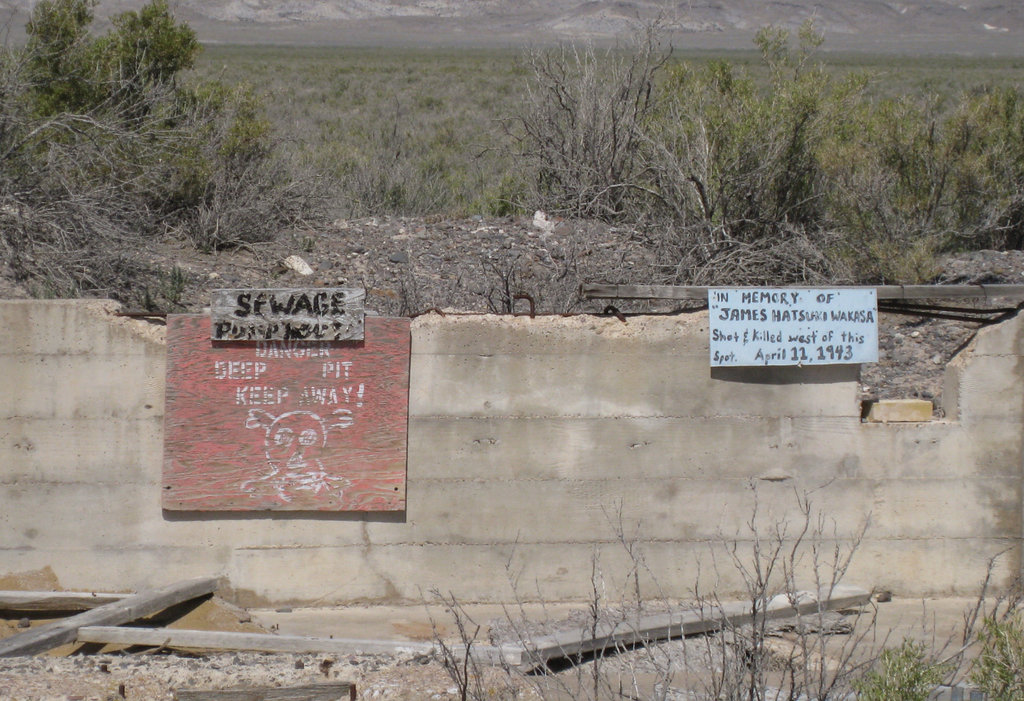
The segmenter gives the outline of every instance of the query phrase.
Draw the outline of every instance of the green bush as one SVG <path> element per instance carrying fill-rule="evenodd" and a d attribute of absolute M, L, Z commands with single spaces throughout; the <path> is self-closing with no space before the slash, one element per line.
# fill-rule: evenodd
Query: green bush
<path fill-rule="evenodd" d="M 971 681 L 987 694 L 994 701 L 1019 701 L 1024 699 L 1024 627 L 1019 613 L 1002 619 L 986 618 L 978 637 L 981 647 L 979 655 L 975 661 L 971 673 Z"/>
<path fill-rule="evenodd" d="M 122 297 L 135 278 L 146 273 L 134 259 L 148 237 L 170 233 L 185 237 L 205 250 L 271 238 L 279 227 L 315 212 L 318 191 L 296 177 L 279 153 L 259 97 L 248 87 L 185 80 L 185 71 L 192 66 L 200 48 L 193 31 L 173 18 L 165 0 L 153 0 L 140 9 L 114 16 L 111 29 L 101 37 L 89 34 L 95 0 L 42 0 L 34 7 L 24 48 L 0 47 L 0 248 L 22 279 L 62 294 L 104 293 Z"/>
<path fill-rule="evenodd" d="M 883 651 L 874 667 L 854 685 L 858 701 L 926 701 L 930 693 L 941 682 L 944 675 L 944 668 L 928 659 L 927 650 L 925 645 L 906 638 L 899 647 L 887 649 Z"/>
<path fill-rule="evenodd" d="M 660 231 L 660 248 L 675 251 L 667 282 L 718 284 L 920 283 L 934 280 L 939 253 L 962 248 L 1024 246 L 1024 94 L 1018 88 L 978 89 L 949 100 L 926 96 L 871 97 L 871 78 L 857 73 L 839 78 L 814 56 L 823 39 L 808 23 L 800 30 L 795 47 L 787 31 L 769 28 L 756 35 L 761 57 L 757 72 L 727 60 L 672 64 L 649 33 L 628 55 L 564 49 L 530 56 L 534 77 L 529 97 L 517 120 L 520 151 L 528 159 L 536 206 L 576 216 L 591 216 Z"/>

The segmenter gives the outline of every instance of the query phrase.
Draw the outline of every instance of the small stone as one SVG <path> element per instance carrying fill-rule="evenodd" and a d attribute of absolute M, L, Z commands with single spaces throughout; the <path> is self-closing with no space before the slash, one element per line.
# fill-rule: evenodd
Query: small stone
<path fill-rule="evenodd" d="M 943 359 L 941 355 L 942 354 L 937 354 L 933 356 L 931 360 L 933 364 L 940 365 L 943 363 Z"/>
<path fill-rule="evenodd" d="M 307 262 L 297 255 L 292 255 L 285 258 L 282 263 L 285 268 L 293 271 L 302 276 L 309 276 L 314 274 L 314 272 Z"/>
<path fill-rule="evenodd" d="M 533 226 L 543 232 L 549 233 L 554 230 L 556 223 L 544 212 L 540 210 L 537 210 L 534 215 L 532 222 Z"/>
<path fill-rule="evenodd" d="M 913 338 L 919 338 L 921 335 L 920 331 L 916 330 L 915 330 L 909 335 Z"/>
<path fill-rule="evenodd" d="M 29 628 L 31 624 L 30 619 L 26 617 L 19 619 L 17 626 L 19 628 Z"/>
<path fill-rule="evenodd" d="M 305 664 L 304 664 L 303 660 L 299 659 L 295 661 L 294 666 L 295 669 L 300 670 L 305 668 Z"/>
<path fill-rule="evenodd" d="M 390 254 L 388 260 L 393 263 L 400 264 L 404 264 L 409 262 L 409 257 L 407 253 L 403 251 L 401 251 Z"/>

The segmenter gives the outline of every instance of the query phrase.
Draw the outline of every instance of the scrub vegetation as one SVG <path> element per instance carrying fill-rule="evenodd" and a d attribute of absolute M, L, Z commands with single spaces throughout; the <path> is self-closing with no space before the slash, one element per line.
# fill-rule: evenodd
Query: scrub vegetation
<path fill-rule="evenodd" d="M 116 292 L 129 287 L 141 270 L 129 254 L 145 248 L 157 236 L 183 237 L 203 251 L 235 246 L 272 237 L 280 226 L 316 212 L 316 191 L 293 174 L 254 91 L 246 85 L 184 78 L 201 49 L 191 29 L 175 21 L 163 0 L 117 16 L 107 34 L 91 34 L 94 0 L 43 0 L 35 5 L 25 46 L 0 49 L 0 257 L 18 278 L 33 281 L 38 294 L 61 296 Z"/>
<path fill-rule="evenodd" d="M 777 520 L 759 511 L 756 490 L 751 517 L 734 533 L 709 544 L 712 563 L 710 581 L 718 582 L 722 574 L 738 575 L 743 584 L 741 599 L 745 617 L 735 622 L 725 615 L 726 605 L 697 581 L 693 600 L 675 605 L 674 613 L 701 612 L 710 630 L 671 641 L 643 639 L 638 623 L 664 611 L 666 599 L 658 590 L 656 566 L 644 555 L 640 524 L 626 524 L 619 513 L 611 515 L 610 523 L 629 563 L 626 572 L 603 570 L 600 550 L 592 555 L 592 594 L 584 613 L 564 620 L 531 620 L 521 602 L 543 596 L 541 590 L 522 592 L 520 572 L 509 571 L 509 582 L 519 604 L 508 607 L 505 620 L 493 622 L 486 642 L 480 628 L 452 593 L 432 592 L 432 602 L 441 605 L 458 633 L 460 646 L 438 639 L 442 662 L 462 700 L 525 698 L 524 685 L 536 698 L 553 701 L 564 699 L 656 701 L 920 701 L 940 697 L 984 698 L 990 701 L 1019 700 L 1024 692 L 1024 632 L 1021 620 L 1024 593 L 1018 581 L 997 597 L 990 589 L 992 565 L 973 606 L 964 613 L 962 628 L 939 633 L 922 609 L 921 628 L 900 641 L 891 639 L 875 602 L 837 612 L 811 602 L 840 595 L 841 585 L 869 526 L 867 520 L 853 532 L 841 533 L 832 520 L 814 507 L 806 494 L 797 496 L 795 510 Z M 547 646 L 556 638 L 570 646 L 534 671 L 505 665 L 499 674 L 473 655 L 482 644 L 519 646 L 528 651 L 538 638 Z M 805 606 L 804 615 L 773 619 L 769 611 L 774 607 Z M 592 642 L 590 653 L 576 652 L 575 641 Z M 943 685 L 948 687 L 941 696 L 935 693 Z"/>
<path fill-rule="evenodd" d="M 582 46 L 518 50 L 212 48 L 200 65 L 201 74 L 262 85 L 269 114 L 311 166 L 330 179 L 341 216 L 497 216 L 543 209 L 553 216 L 596 219 L 636 228 L 661 251 L 671 251 L 665 268 L 651 271 L 651 282 L 711 284 L 777 283 L 928 282 L 936 275 L 935 256 L 947 251 L 1018 248 L 1024 243 L 1024 111 L 1019 83 L 1021 59 L 896 58 L 828 54 L 811 26 L 796 35 L 765 28 L 752 52 L 691 53 L 663 45 L 656 26 L 639 33 L 631 45 L 605 50 Z"/>
<path fill-rule="evenodd" d="M 918 283 L 935 279 L 937 255 L 953 251 L 1024 246 L 1024 94 L 1019 86 L 1023 60 L 830 55 L 811 25 L 795 34 L 766 27 L 751 51 L 707 53 L 664 44 L 657 26 L 646 27 L 630 43 L 609 49 L 569 45 L 550 48 L 453 49 L 199 46 L 190 28 L 175 21 L 163 0 L 118 17 L 105 35 L 92 32 L 92 0 L 47 0 L 36 5 L 26 46 L 3 48 L 0 59 L 0 247 L 13 275 L 41 295 L 122 294 L 138 276 L 138 262 L 122 255 L 156 236 L 189 240 L 201 251 L 231 250 L 264 241 L 303 222 L 324 230 L 338 217 L 387 216 L 453 218 L 528 215 L 541 208 L 554 218 L 587 219 L 633 229 L 658 261 L 646 281 L 677 284 Z"/>

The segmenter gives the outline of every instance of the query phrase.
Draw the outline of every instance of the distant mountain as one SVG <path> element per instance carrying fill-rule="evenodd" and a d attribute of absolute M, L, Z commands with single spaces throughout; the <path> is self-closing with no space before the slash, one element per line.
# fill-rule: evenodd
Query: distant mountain
<path fill-rule="evenodd" d="M 624 35 L 639 23 L 660 16 L 680 34 L 742 36 L 768 24 L 794 28 L 810 18 L 828 36 L 845 38 L 842 43 L 854 47 L 860 38 L 869 46 L 880 37 L 942 38 L 944 46 L 956 47 L 959 39 L 984 52 L 987 42 L 1003 47 L 1024 44 L 1024 0 L 453 0 L 172 0 L 172 8 L 207 40 L 300 41 L 339 43 L 389 37 L 393 40 L 474 43 L 542 41 L 572 38 L 611 38 Z M 22 23 L 35 0 L 0 0 L 0 20 L 13 11 Z M 142 0 L 101 0 L 97 13 L 100 18 L 142 5 Z"/>

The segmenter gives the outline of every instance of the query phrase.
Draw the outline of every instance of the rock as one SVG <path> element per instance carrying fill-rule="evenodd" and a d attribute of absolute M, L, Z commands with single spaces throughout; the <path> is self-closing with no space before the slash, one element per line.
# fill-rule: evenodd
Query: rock
<path fill-rule="evenodd" d="M 405 264 L 409 262 L 409 255 L 403 251 L 399 251 L 394 253 L 390 254 L 388 260 L 393 263 L 400 264 Z"/>
<path fill-rule="evenodd" d="M 296 255 L 290 255 L 283 260 L 282 264 L 285 268 L 303 276 L 310 276 L 314 274 L 314 271 L 308 263 L 300 257 Z"/>
<path fill-rule="evenodd" d="M 549 233 L 553 231 L 557 223 L 551 219 L 546 213 L 540 210 L 537 210 L 534 215 L 532 222 L 533 226 L 543 232 Z"/>

